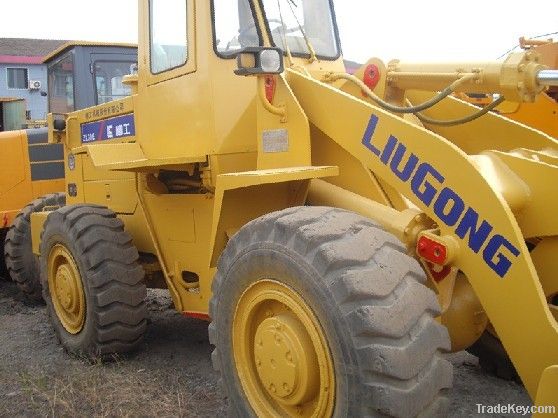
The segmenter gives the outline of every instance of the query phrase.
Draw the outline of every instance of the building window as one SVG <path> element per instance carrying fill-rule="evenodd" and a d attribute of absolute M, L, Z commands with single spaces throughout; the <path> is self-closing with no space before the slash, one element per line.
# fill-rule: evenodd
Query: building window
<path fill-rule="evenodd" d="M 28 76 L 28 70 L 25 68 L 7 68 L 7 73 L 8 89 L 27 89 L 29 81 Z"/>

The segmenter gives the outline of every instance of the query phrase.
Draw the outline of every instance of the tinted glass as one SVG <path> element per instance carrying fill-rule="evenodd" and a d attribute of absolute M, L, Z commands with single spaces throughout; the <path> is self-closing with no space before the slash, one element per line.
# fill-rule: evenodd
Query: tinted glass
<path fill-rule="evenodd" d="M 253 14 L 248 0 L 214 0 L 213 4 L 214 8 L 215 28 L 215 43 L 218 54 L 224 56 L 233 55 L 242 48 L 252 46 L 261 46 L 261 41 L 260 36 L 254 20 Z"/>
<path fill-rule="evenodd" d="M 188 56 L 187 39 L 187 0 L 150 0 L 150 7 L 151 37 L 151 70 L 154 74 L 159 73 L 184 65 L 187 61 Z"/>
<path fill-rule="evenodd" d="M 124 76 L 131 74 L 136 65 L 135 62 L 96 61 L 94 64 L 94 72 L 96 92 L 96 103 L 99 104 L 106 103 L 127 96 L 131 94 L 131 88 L 123 83 L 122 82 Z"/>
<path fill-rule="evenodd" d="M 309 55 L 308 42 L 312 46 L 317 56 L 328 58 L 335 58 L 339 55 L 339 51 L 336 39 L 330 0 L 262 0 L 266 15 L 269 28 L 275 45 L 285 50 L 289 47 L 291 53 Z"/>
<path fill-rule="evenodd" d="M 73 54 L 69 53 L 48 67 L 49 111 L 53 113 L 68 113 L 74 111 L 74 69 Z"/>

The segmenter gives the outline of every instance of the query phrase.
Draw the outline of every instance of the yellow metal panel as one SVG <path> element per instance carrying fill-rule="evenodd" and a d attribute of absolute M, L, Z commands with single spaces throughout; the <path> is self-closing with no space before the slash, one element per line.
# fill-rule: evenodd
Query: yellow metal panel
<path fill-rule="evenodd" d="M 558 206 L 558 196 L 556 193 L 556 179 L 558 179 L 558 164 L 551 165 L 551 164 L 524 157 L 520 155 L 515 155 L 499 152 L 493 152 L 507 165 L 529 186 L 529 201 L 518 215 L 517 219 L 525 237 L 527 238 L 541 236 L 553 236 L 558 235 L 558 218 L 556 215 L 556 209 Z"/>
<path fill-rule="evenodd" d="M 261 169 L 303 166 L 311 165 L 310 136 L 309 126 L 307 118 L 283 76 L 274 77 L 277 83 L 273 104 L 285 110 L 287 116 L 274 115 L 266 109 L 267 99 L 264 92 L 265 86 L 264 78 L 260 78 L 258 87 L 259 91 L 258 109 L 257 116 L 258 160 L 257 169 Z"/>
<path fill-rule="evenodd" d="M 40 251 L 41 235 L 43 230 L 43 226 L 50 212 L 36 212 L 31 214 L 31 227 L 32 249 L 33 253 L 40 256 Z"/>
<path fill-rule="evenodd" d="M 335 165 L 339 167 L 339 176 L 333 177 L 327 180 L 333 184 L 344 188 L 367 198 L 389 205 L 389 201 L 376 179 L 369 170 L 364 167 L 361 162 L 346 151 L 313 126 L 312 129 L 312 161 L 315 166 L 326 165 Z"/>
<path fill-rule="evenodd" d="M 35 181 L 31 182 L 33 197 L 45 196 L 43 195 L 59 192 L 64 192 L 65 180 L 63 179 L 58 179 L 56 180 L 49 180 Z"/>
<path fill-rule="evenodd" d="M 472 122 L 452 127 L 433 126 L 425 124 L 429 129 L 455 144 L 465 152 L 469 154 L 478 154 L 486 150 L 492 150 L 509 151 L 527 146 L 531 149 L 538 150 L 549 148 L 558 148 L 558 142 L 549 136 L 503 117 L 492 112 Z M 425 115 L 435 119 L 447 120 L 477 112 L 477 107 L 454 98 L 448 97 L 430 109 L 423 111 Z M 407 96 L 413 104 L 421 103 L 431 98 L 433 93 L 427 92 L 409 91 Z"/>
<path fill-rule="evenodd" d="M 538 389 L 535 404 L 537 407 L 544 408 L 555 408 L 551 409 L 544 410 L 534 414 L 533 417 L 547 417 L 551 416 L 556 417 L 558 416 L 558 365 L 553 365 L 555 366 L 548 367 L 543 373 Z"/>
<path fill-rule="evenodd" d="M 77 193 L 74 197 L 68 193 L 66 195 L 66 205 L 84 203 L 83 183 L 84 179 L 84 171 L 85 173 L 84 165 L 88 163 L 86 154 L 75 154 L 75 166 L 73 170 L 66 166 L 65 175 L 66 185 L 77 185 Z"/>
<path fill-rule="evenodd" d="M 159 195 L 147 192 L 144 195 L 145 209 L 152 224 L 153 231 L 162 255 L 164 265 L 168 268 L 169 280 L 169 288 L 177 309 L 207 313 L 210 294 L 210 287 L 213 272 L 209 267 L 209 244 L 212 208 L 214 201 L 212 195 Z M 199 287 L 189 288 L 181 277 L 184 270 L 199 275 Z M 143 234 L 148 233 L 144 227 Z"/>
<path fill-rule="evenodd" d="M 157 170 L 164 166 L 175 166 L 198 162 L 206 162 L 206 155 L 195 157 L 176 157 L 160 159 L 147 159 L 138 143 L 114 143 L 112 144 L 100 144 L 90 145 L 85 147 L 92 161 L 92 164 L 97 168 L 107 170 L 130 171 L 142 171 Z"/>
<path fill-rule="evenodd" d="M 218 176 L 217 185 L 217 190 L 228 190 L 264 184 L 285 182 L 290 181 L 326 177 L 338 175 L 338 168 L 333 166 L 325 166 L 323 167 L 295 167 L 280 169 L 257 170 L 246 172 L 223 174 Z"/>
<path fill-rule="evenodd" d="M 0 153 L 0 228 L 7 226 L 11 223 L 20 209 L 32 200 L 32 191 L 29 167 L 29 160 L 27 150 L 27 139 L 25 131 L 0 132 L 0 146 L 2 151 Z"/>
<path fill-rule="evenodd" d="M 119 218 L 124 222 L 126 231 L 128 231 L 132 236 L 134 245 L 140 253 L 156 254 L 153 241 L 146 228 L 147 223 L 142 205 L 137 205 L 135 212 L 131 215 L 123 214 L 119 214 Z"/>
<path fill-rule="evenodd" d="M 115 213 L 131 214 L 135 211 L 137 204 L 137 200 L 136 183 L 135 178 L 126 180 L 87 181 L 83 183 L 83 188 L 84 200 L 89 203 L 95 203 L 100 205 L 104 205 L 111 208 Z"/>
<path fill-rule="evenodd" d="M 545 238 L 536 245 L 535 249 L 530 253 L 545 293 L 548 297 L 558 295 L 558 275 L 555 273 L 558 272 L 558 236 Z"/>
<path fill-rule="evenodd" d="M 263 170 L 248 172 L 224 174 L 218 176 L 215 194 L 215 204 L 213 208 L 213 217 L 214 221 L 212 225 L 210 247 L 212 251 L 211 266 L 215 266 L 216 261 L 226 242 L 226 231 L 231 228 L 238 228 L 244 225 L 247 221 L 269 212 L 305 203 L 308 183 L 299 184 L 301 180 L 334 176 L 338 175 L 338 167 L 294 167 L 292 168 Z M 259 191 L 249 188 L 257 185 L 268 185 Z M 238 193 L 225 193 L 236 189 L 243 189 Z M 278 184 L 281 186 L 269 187 L 274 184 Z"/>
<path fill-rule="evenodd" d="M 79 154 L 82 158 L 82 165 L 83 179 L 84 181 L 105 180 L 115 180 L 134 179 L 135 177 L 134 173 L 115 171 L 110 170 L 101 165 L 97 167 L 95 165 L 95 160 L 90 155 L 98 155 L 98 152 L 93 152 L 90 154 Z M 98 146 L 105 151 L 110 151 L 110 149 L 103 148 L 103 145 L 99 144 Z M 97 146 L 92 147 L 85 147 L 88 149 L 91 148 L 92 150 L 97 151 Z M 114 144 L 117 145 L 129 145 L 127 144 Z"/>
<path fill-rule="evenodd" d="M 502 110 L 502 114 L 509 118 L 537 129 L 555 138 L 558 138 L 558 102 L 546 94 L 542 94 L 536 97 L 535 103 L 525 103 L 517 104 L 515 108 L 510 111 Z"/>

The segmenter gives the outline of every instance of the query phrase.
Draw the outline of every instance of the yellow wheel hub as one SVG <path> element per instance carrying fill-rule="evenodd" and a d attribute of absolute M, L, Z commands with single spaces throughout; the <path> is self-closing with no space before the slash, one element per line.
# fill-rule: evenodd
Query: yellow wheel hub
<path fill-rule="evenodd" d="M 334 404 L 335 380 L 331 355 L 322 328 L 313 313 L 298 293 L 281 283 L 270 280 L 260 280 L 245 291 L 238 303 L 233 322 L 233 348 L 236 367 L 245 393 L 252 407 L 258 416 L 276 416 L 327 417 L 332 415 Z"/>
<path fill-rule="evenodd" d="M 85 320 L 85 298 L 81 279 L 78 268 L 71 254 L 63 244 L 56 244 L 50 251 L 48 259 L 48 283 L 50 296 L 56 313 L 64 328 L 71 334 L 77 334 L 82 330 Z"/>

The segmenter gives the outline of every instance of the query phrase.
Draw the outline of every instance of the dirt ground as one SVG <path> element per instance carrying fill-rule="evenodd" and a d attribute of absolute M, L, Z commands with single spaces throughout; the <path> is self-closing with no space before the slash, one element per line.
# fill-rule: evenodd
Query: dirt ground
<path fill-rule="evenodd" d="M 186 318 L 173 311 L 169 297 L 162 291 L 149 291 L 150 324 L 141 350 L 127 358 L 104 364 L 89 364 L 79 359 L 69 357 L 58 344 L 44 307 L 26 304 L 13 283 L 0 281 L 0 417 L 24 416 L 29 417 L 67 417 L 86 416 L 99 417 L 128 416 L 187 417 L 226 417 L 227 401 L 217 383 L 218 377 L 211 366 L 210 355 L 212 348 L 208 341 L 207 323 Z M 492 405 L 514 403 L 518 405 L 531 405 L 530 399 L 521 385 L 488 376 L 481 371 L 475 357 L 465 353 L 450 355 L 455 371 L 454 387 L 451 397 L 451 417 L 479 417 L 476 404 Z"/>

